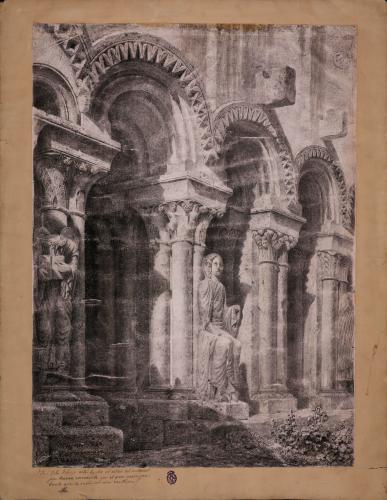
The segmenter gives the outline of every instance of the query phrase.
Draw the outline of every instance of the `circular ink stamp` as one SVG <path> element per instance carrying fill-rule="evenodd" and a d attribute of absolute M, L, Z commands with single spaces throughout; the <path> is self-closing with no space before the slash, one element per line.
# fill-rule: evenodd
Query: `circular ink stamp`
<path fill-rule="evenodd" d="M 176 473 L 172 470 L 171 470 L 167 472 L 167 476 L 166 478 L 168 483 L 172 485 L 176 483 L 177 479 Z"/>

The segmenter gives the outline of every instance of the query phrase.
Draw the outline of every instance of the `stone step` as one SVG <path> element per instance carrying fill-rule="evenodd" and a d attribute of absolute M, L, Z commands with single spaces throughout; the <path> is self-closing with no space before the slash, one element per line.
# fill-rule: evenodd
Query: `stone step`
<path fill-rule="evenodd" d="M 46 435 L 55 434 L 62 425 L 62 412 L 54 404 L 50 403 L 39 403 L 33 402 L 33 434 L 37 436 L 40 435 Z"/>
<path fill-rule="evenodd" d="M 63 426 L 56 435 L 50 436 L 49 440 L 50 454 L 50 465 L 80 465 L 85 464 L 107 462 L 122 457 L 123 453 L 123 434 L 121 430 L 108 426 L 83 426 L 77 427 Z"/>
<path fill-rule="evenodd" d="M 124 446 L 126 451 L 145 449 L 160 449 L 165 446 L 206 442 L 209 438 L 209 434 L 213 425 L 230 421 L 240 420 L 247 421 L 249 414 L 249 409 L 247 404 L 243 402 L 229 403 L 206 403 L 196 400 L 135 399 L 113 396 L 109 397 L 110 415 L 110 424 L 122 430 L 124 434 Z"/>
<path fill-rule="evenodd" d="M 109 424 L 109 408 L 107 403 L 103 401 L 66 401 L 64 402 L 54 402 L 55 407 L 61 411 L 62 415 L 62 422 L 64 426 L 71 426 L 75 427 L 88 426 L 104 426 Z"/>

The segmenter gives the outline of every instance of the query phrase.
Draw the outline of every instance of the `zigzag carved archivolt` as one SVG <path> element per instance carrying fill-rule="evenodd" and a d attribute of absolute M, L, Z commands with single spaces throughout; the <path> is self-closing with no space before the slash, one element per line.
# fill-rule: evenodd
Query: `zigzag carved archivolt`
<path fill-rule="evenodd" d="M 209 163 L 217 158 L 213 136 L 210 112 L 199 76 L 194 68 L 188 63 L 172 48 L 168 47 L 153 39 L 142 40 L 135 36 L 131 36 L 114 43 L 98 52 L 79 75 L 91 93 L 99 81 L 100 77 L 106 73 L 109 68 L 123 61 L 132 60 L 137 60 L 158 65 L 178 80 L 186 93 L 195 115 L 200 137 L 200 141 L 205 163 Z"/>
<path fill-rule="evenodd" d="M 104 44 L 102 48 L 92 47 L 81 25 L 58 24 L 53 26 L 53 33 L 70 60 L 82 94 L 88 94 L 85 98 L 88 107 L 90 101 L 89 96 L 99 81 L 100 77 L 112 66 L 126 60 L 137 60 L 158 65 L 179 80 L 180 84 L 184 88 L 194 112 L 196 119 L 204 161 L 207 165 L 217 159 L 217 155 L 212 128 L 211 116 L 199 76 L 193 66 L 183 59 L 176 49 L 158 38 L 149 36 L 143 39 L 143 35 L 135 34 L 126 35 L 123 39 L 116 40 L 109 45 Z"/>
<path fill-rule="evenodd" d="M 351 226 L 351 203 L 350 196 L 347 189 L 343 173 L 340 166 L 332 157 L 326 148 L 317 145 L 313 145 L 307 147 L 300 151 L 296 157 L 295 161 L 299 171 L 300 171 L 305 162 L 311 159 L 320 159 L 326 162 L 336 181 L 339 190 L 340 202 L 340 210 L 343 226 L 350 230 Z"/>
<path fill-rule="evenodd" d="M 294 165 L 291 153 L 285 141 L 277 132 L 274 126 L 272 125 L 268 116 L 264 110 L 258 106 L 240 103 L 234 103 L 228 105 L 217 114 L 214 125 L 214 136 L 216 141 L 218 153 L 222 145 L 228 128 L 232 123 L 244 120 L 245 121 L 255 122 L 265 128 L 265 129 L 274 140 L 280 159 L 282 167 L 282 178 L 284 183 L 286 196 L 289 203 L 297 203 L 296 178 Z"/>

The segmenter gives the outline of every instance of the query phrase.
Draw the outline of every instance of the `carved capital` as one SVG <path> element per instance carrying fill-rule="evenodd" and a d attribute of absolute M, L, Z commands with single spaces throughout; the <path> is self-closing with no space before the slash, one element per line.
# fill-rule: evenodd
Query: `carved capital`
<path fill-rule="evenodd" d="M 224 210 L 219 209 L 202 207 L 200 211 L 199 219 L 198 224 L 195 231 L 195 243 L 202 246 L 205 246 L 206 237 L 208 228 L 211 222 L 215 218 L 221 218 L 224 214 Z"/>
<path fill-rule="evenodd" d="M 39 158 L 35 163 L 35 174 L 37 179 L 40 183 L 42 188 L 42 196 L 41 203 L 43 207 L 60 208 L 67 208 L 66 172 L 61 163 L 48 156 L 47 157 Z"/>
<path fill-rule="evenodd" d="M 253 230 L 252 234 L 258 248 L 258 255 L 259 261 L 278 261 L 279 258 L 282 252 L 288 252 L 296 244 L 297 240 L 295 237 L 271 229 L 265 228 L 266 229 Z"/>
<path fill-rule="evenodd" d="M 304 251 L 299 248 L 297 248 L 292 251 L 291 259 L 289 263 L 290 269 L 294 276 L 297 276 L 301 278 L 304 273 L 307 269 L 308 265 L 308 254 Z"/>
<path fill-rule="evenodd" d="M 184 200 L 180 201 L 174 201 L 165 203 L 160 206 L 160 212 L 166 215 L 168 218 L 167 230 L 172 243 L 178 241 L 188 241 L 193 242 L 201 214 L 206 213 L 208 207 L 203 207 L 199 202 L 188 200 Z"/>
<path fill-rule="evenodd" d="M 339 281 L 348 282 L 348 276 L 351 263 L 350 258 L 341 254 L 337 252 L 329 251 L 318 251 L 319 265 L 319 269 L 320 279 L 325 280 L 330 279 Z"/>
<path fill-rule="evenodd" d="M 87 161 L 60 153 L 56 154 L 44 154 L 37 158 L 35 162 L 35 173 L 43 188 L 42 198 L 42 205 L 47 208 L 65 208 L 83 215 L 88 191 L 91 187 L 104 173 L 99 166 Z"/>

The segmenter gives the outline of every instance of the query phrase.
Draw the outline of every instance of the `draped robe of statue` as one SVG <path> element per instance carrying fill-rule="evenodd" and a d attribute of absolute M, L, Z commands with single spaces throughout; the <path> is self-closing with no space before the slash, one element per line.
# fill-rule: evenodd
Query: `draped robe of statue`
<path fill-rule="evenodd" d="M 59 374 L 68 375 L 70 363 L 70 344 L 72 325 L 72 308 L 74 280 L 78 266 L 79 253 L 78 245 L 73 239 L 66 237 L 65 229 L 62 234 L 46 235 L 43 241 L 38 266 L 38 330 L 39 344 L 45 351 L 42 367 L 44 372 L 55 372 Z"/>
<path fill-rule="evenodd" d="M 240 306 L 226 307 L 226 294 L 224 285 L 215 277 L 207 277 L 199 283 L 198 292 L 198 297 L 201 327 L 200 328 L 198 343 L 198 377 L 197 392 L 202 399 L 222 401 L 238 401 L 238 378 L 241 344 L 233 335 L 237 334 L 240 316 Z"/>

